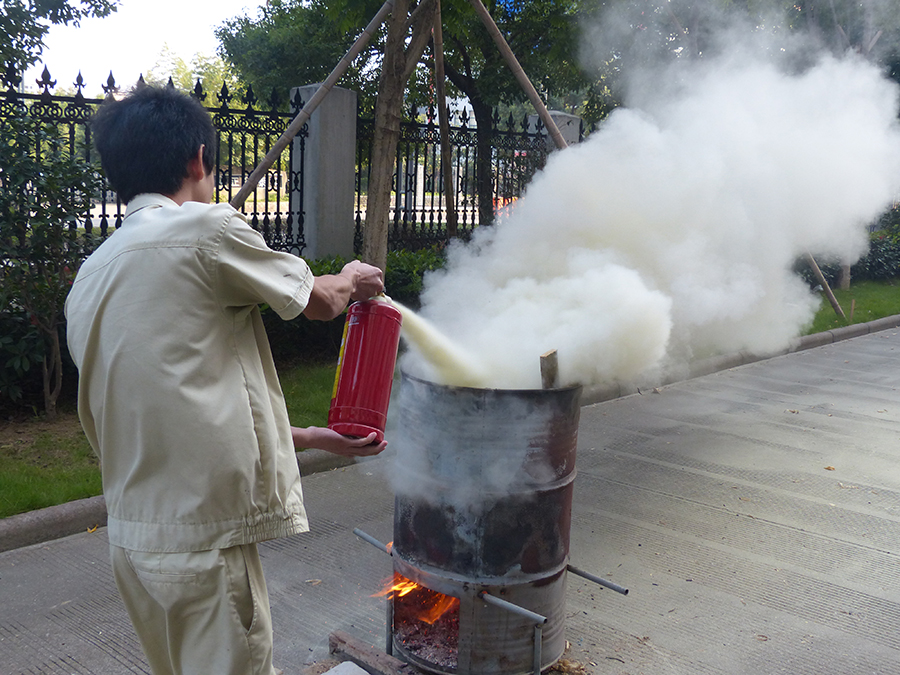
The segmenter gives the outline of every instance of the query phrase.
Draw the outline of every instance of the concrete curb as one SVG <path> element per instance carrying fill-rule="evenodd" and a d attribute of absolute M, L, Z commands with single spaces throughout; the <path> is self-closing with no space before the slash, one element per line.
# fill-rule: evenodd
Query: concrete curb
<path fill-rule="evenodd" d="M 104 497 L 98 496 L 21 514 L 0 520 L 0 552 L 41 543 L 105 525 L 107 516 Z M 766 355 L 756 355 L 744 352 L 707 359 L 693 363 L 684 377 L 677 377 L 651 385 L 642 385 L 645 389 L 674 383 L 782 355 L 830 344 L 854 337 L 900 327 L 900 314 L 862 324 L 858 324 L 799 338 L 786 349 Z M 335 469 L 354 464 L 357 460 L 339 456 L 321 450 L 312 449 L 296 453 L 302 476 Z M 583 406 L 640 393 L 640 386 L 627 384 L 611 384 L 585 388 L 581 400 Z"/>
<path fill-rule="evenodd" d="M 107 515 L 104 496 L 97 496 L 20 514 L 0 520 L 0 552 L 44 542 L 106 525 Z"/>
<path fill-rule="evenodd" d="M 37 544 L 93 529 L 97 527 L 105 527 L 107 523 L 106 503 L 102 495 L 20 514 L 0 520 L 0 552 Z M 302 476 L 352 465 L 356 460 L 315 449 L 311 449 L 296 453 Z"/>

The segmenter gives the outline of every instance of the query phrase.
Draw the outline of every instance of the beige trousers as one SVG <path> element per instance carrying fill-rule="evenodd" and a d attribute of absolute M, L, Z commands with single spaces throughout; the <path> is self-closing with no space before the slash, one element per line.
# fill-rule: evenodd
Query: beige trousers
<path fill-rule="evenodd" d="M 154 675 L 273 675 L 272 656 L 273 639 L 271 617 L 265 580 L 256 545 L 239 546 L 227 549 L 184 553 L 147 553 L 128 550 L 110 545 L 111 559 L 116 583 Z"/>

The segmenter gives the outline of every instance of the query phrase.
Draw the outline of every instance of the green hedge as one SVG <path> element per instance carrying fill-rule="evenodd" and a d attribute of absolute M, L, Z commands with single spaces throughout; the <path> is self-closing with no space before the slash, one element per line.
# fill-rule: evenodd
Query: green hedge
<path fill-rule="evenodd" d="M 284 321 L 268 308 L 262 314 L 274 356 L 279 366 L 302 359 L 323 361 L 337 359 L 345 320 L 343 315 L 329 322 L 311 321 L 302 316 L 290 321 Z M 423 280 L 426 273 L 443 267 L 445 261 L 443 252 L 435 248 L 417 251 L 388 251 L 385 278 L 386 293 L 393 299 L 414 309 L 420 308 L 419 295 L 423 287 Z M 315 275 L 338 273 L 346 261 L 340 258 L 310 261 L 310 267 Z"/>
<path fill-rule="evenodd" d="M 0 414 L 18 410 L 37 412 L 42 404 L 41 341 L 36 329 L 29 320 L 27 314 L 3 296 L 0 288 Z M 302 316 L 286 323 L 270 310 L 264 307 L 263 316 L 276 362 L 281 366 L 298 360 L 329 361 L 336 359 L 339 350 L 344 320 L 343 316 L 329 322 L 311 321 Z M 434 250 L 389 252 L 387 257 L 386 292 L 394 299 L 413 308 L 419 308 L 418 298 L 426 271 L 440 269 L 444 263 L 442 251 Z M 339 258 L 310 261 L 310 266 L 315 276 L 338 273 L 347 261 Z M 64 397 L 74 401 L 74 386 L 77 380 L 73 364 L 64 349 L 65 381 L 68 385 Z"/>
<path fill-rule="evenodd" d="M 870 234 L 870 245 L 868 253 L 851 267 L 851 280 L 886 280 L 900 277 L 900 237 L 887 230 L 879 230 Z M 814 256 L 825 278 L 830 285 L 837 285 L 840 275 L 840 264 L 838 260 L 825 256 Z M 818 282 L 805 259 L 799 259 L 795 264 L 794 270 L 812 287 L 817 287 Z"/>

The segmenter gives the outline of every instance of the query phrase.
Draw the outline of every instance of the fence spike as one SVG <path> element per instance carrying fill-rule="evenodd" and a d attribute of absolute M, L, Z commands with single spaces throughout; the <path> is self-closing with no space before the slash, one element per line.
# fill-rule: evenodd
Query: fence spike
<path fill-rule="evenodd" d="M 52 102 L 50 100 L 51 95 L 50 91 L 50 87 L 56 87 L 57 81 L 51 79 L 51 75 L 47 66 L 45 64 L 40 79 L 36 80 L 38 87 L 43 87 L 42 98 L 42 103 L 48 104 Z"/>
<path fill-rule="evenodd" d="M 105 85 L 102 86 L 104 92 L 109 96 L 110 96 L 119 91 L 119 89 L 114 78 L 112 71 L 110 72 Z M 138 86 L 142 86 L 146 84 L 145 83 L 141 74 L 138 81 Z"/>
<path fill-rule="evenodd" d="M 291 101 L 292 112 L 296 113 L 295 114 L 303 108 L 305 104 L 301 95 L 299 87 L 297 88 Z"/>
<path fill-rule="evenodd" d="M 247 106 L 248 110 L 253 108 L 253 107 L 258 100 L 254 92 L 253 91 L 252 84 L 249 84 L 247 88 L 246 92 L 242 100 L 243 103 Z"/>
<path fill-rule="evenodd" d="M 269 97 L 268 103 L 271 109 L 270 111 L 273 116 L 277 115 L 278 110 L 280 103 L 280 96 L 276 88 L 273 86 L 271 93 Z"/>
<path fill-rule="evenodd" d="M 207 94 L 203 90 L 201 79 L 198 76 L 195 86 L 193 90 L 192 95 L 195 99 L 199 101 L 203 101 L 207 98 Z"/>
<path fill-rule="evenodd" d="M 232 99 L 233 97 L 229 91 L 227 84 L 223 81 L 222 87 L 217 95 L 217 98 L 221 105 L 221 110 L 227 110 L 228 104 Z"/>

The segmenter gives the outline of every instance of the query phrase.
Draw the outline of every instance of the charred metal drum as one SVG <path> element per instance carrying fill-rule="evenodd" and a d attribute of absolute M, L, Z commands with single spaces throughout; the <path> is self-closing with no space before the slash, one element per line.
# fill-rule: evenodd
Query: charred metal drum
<path fill-rule="evenodd" d="M 581 387 L 538 390 L 498 390 L 442 386 L 404 375 L 395 405 L 397 427 L 390 443 L 397 451 L 393 557 L 395 573 L 426 588 L 393 597 L 393 648 L 415 666 L 436 673 L 480 675 L 524 675 L 535 670 L 535 621 L 482 599 L 483 592 L 548 618 L 538 639 L 541 670 L 557 662 L 565 649 L 565 593 Z M 420 613 L 417 605 L 458 599 L 439 619 Z"/>

